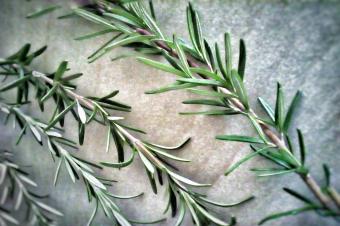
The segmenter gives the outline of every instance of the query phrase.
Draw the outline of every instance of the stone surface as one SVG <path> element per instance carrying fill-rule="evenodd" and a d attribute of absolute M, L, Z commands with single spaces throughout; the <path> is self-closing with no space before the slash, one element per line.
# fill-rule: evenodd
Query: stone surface
<path fill-rule="evenodd" d="M 25 15 L 41 6 L 46 5 L 44 1 L 1 0 L 0 27 L 0 56 L 4 57 L 21 47 L 25 43 L 30 41 L 35 49 L 45 44 L 49 46 L 48 51 L 34 63 L 38 70 L 47 72 L 53 71 L 61 60 L 68 60 L 73 72 L 83 72 L 84 76 L 78 81 L 79 93 L 86 95 L 103 95 L 115 89 L 121 90 L 118 99 L 130 104 L 133 108 L 132 112 L 126 115 L 127 123 L 146 130 L 149 134 L 144 137 L 153 142 L 170 145 L 180 142 L 186 137 L 193 137 L 192 142 L 177 155 L 193 160 L 188 164 L 178 164 L 183 174 L 197 181 L 206 182 L 214 184 L 205 191 L 212 199 L 229 202 L 236 201 L 250 194 L 254 194 L 258 198 L 245 206 L 228 209 L 217 209 L 218 213 L 226 218 L 232 214 L 238 217 L 239 225 L 254 225 L 262 218 L 272 212 L 286 210 L 303 205 L 282 191 L 282 187 L 287 186 L 307 193 L 306 188 L 295 175 L 260 179 L 247 170 L 253 167 L 268 166 L 268 162 L 258 157 L 227 177 L 223 176 L 224 169 L 250 151 L 246 144 L 229 143 L 213 140 L 216 134 L 253 134 L 252 128 L 243 117 L 227 117 L 181 116 L 177 112 L 204 108 L 186 106 L 179 104 L 184 100 L 195 96 L 184 91 L 167 93 L 159 95 L 143 95 L 144 91 L 170 83 L 174 80 L 173 76 L 147 67 L 138 63 L 132 58 L 110 62 L 109 55 L 113 56 L 127 50 L 117 49 L 107 56 L 91 64 L 86 63 L 86 58 L 109 37 L 80 42 L 72 40 L 77 36 L 100 28 L 81 19 L 55 20 L 61 10 L 34 20 L 25 20 Z M 246 84 L 252 104 L 260 112 L 255 99 L 260 95 L 273 104 L 275 100 L 276 81 L 281 81 L 286 91 L 288 101 L 296 90 L 301 89 L 304 94 L 303 104 L 294 123 L 304 132 L 309 154 L 307 162 L 318 181 L 322 181 L 321 163 L 327 162 L 335 172 L 340 172 L 339 153 L 340 138 L 339 123 L 340 80 L 339 76 L 340 54 L 340 4 L 336 1 L 224 1 L 200 0 L 193 3 L 200 12 L 205 36 L 212 42 L 222 42 L 223 32 L 227 31 L 231 33 L 234 50 L 238 50 L 238 38 L 245 39 L 248 52 L 248 59 L 246 71 Z M 59 221 L 59 225 L 85 225 L 94 205 L 87 202 L 85 191 L 81 183 L 72 184 L 64 171 L 57 187 L 53 187 L 53 177 L 56 166 L 45 149 L 25 138 L 19 147 L 14 145 L 15 139 L 13 135 L 17 133 L 8 126 L 1 126 L 1 145 L 13 149 L 21 165 L 32 165 L 29 170 L 40 186 L 39 191 L 50 194 L 49 203 L 64 212 L 65 217 Z M 136 159 L 132 166 L 118 171 L 105 169 L 101 174 L 118 180 L 111 191 L 117 194 L 134 194 L 145 191 L 144 197 L 133 200 L 117 201 L 123 212 L 130 218 L 147 220 L 161 217 L 166 204 L 162 189 L 157 196 L 153 194 L 140 161 Z M 160 25 L 169 36 L 173 33 L 187 38 L 185 23 L 185 14 L 186 1 L 155 1 Z M 90 125 L 86 132 L 86 142 L 79 152 L 80 156 L 94 161 L 109 160 L 117 160 L 113 146 L 109 154 L 105 153 L 105 129 L 97 125 Z M 285 225 L 336 225 L 335 221 L 323 219 L 313 213 L 307 213 L 292 217 L 287 217 L 267 224 L 276 226 Z M 71 137 L 76 137 L 75 123 L 71 120 L 66 120 L 66 134 Z M 111 225 L 101 214 L 96 220 L 96 225 Z M 335 173 L 333 182 L 340 188 L 340 175 Z M 166 222 L 158 225 L 173 225 L 176 220 L 169 217 Z M 28 110 L 33 114 L 39 115 L 35 105 Z M 191 221 L 187 217 L 185 225 L 191 225 Z M 238 53 L 234 51 L 235 61 Z"/>

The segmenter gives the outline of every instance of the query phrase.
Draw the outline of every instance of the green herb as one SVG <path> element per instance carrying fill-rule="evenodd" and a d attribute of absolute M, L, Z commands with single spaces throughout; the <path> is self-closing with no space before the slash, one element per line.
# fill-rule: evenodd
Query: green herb
<path fill-rule="evenodd" d="M 119 197 L 108 192 L 107 186 L 111 186 L 111 180 L 100 177 L 93 168 L 102 169 L 102 166 L 96 164 L 80 158 L 73 154 L 72 150 L 77 149 L 76 142 L 65 138 L 60 128 L 55 124 L 59 123 L 63 127 L 63 121 L 67 113 L 71 112 L 80 125 L 84 125 L 93 120 L 101 120 L 94 116 L 91 118 L 86 118 L 89 113 L 89 105 L 98 107 L 98 114 L 108 117 L 105 109 L 118 108 L 118 110 L 130 110 L 129 106 L 109 99 L 115 96 L 119 91 L 115 91 L 106 96 L 100 98 L 96 97 L 82 97 L 70 91 L 76 87 L 70 82 L 74 79 L 78 78 L 80 74 L 65 76 L 64 75 L 67 70 L 67 62 L 62 62 L 59 66 L 55 73 L 47 75 L 32 70 L 26 64 L 29 54 L 29 49 L 30 45 L 25 45 L 18 53 L 10 57 L 12 64 L 7 64 L 0 69 L 9 72 L 19 78 L 13 77 L 13 81 L 3 85 L 0 93 L 13 89 L 17 90 L 18 103 L 7 103 L 3 100 L 0 100 L 0 113 L 7 115 L 7 119 L 11 117 L 21 130 L 16 144 L 19 144 L 24 134 L 30 131 L 37 142 L 42 145 L 45 145 L 51 155 L 53 160 L 58 159 L 58 164 L 53 184 L 57 183 L 61 166 L 65 167 L 72 181 L 83 180 L 88 196 L 89 202 L 96 202 L 95 210 L 89 221 L 89 226 L 97 213 L 98 208 L 102 209 L 107 217 L 125 226 L 132 224 L 123 215 L 114 201 L 114 197 Z M 42 110 L 45 102 L 50 98 L 46 98 L 50 95 L 55 103 L 55 112 L 48 124 L 23 112 L 20 107 L 28 102 L 21 100 L 25 98 L 21 93 L 29 93 L 32 87 L 36 89 L 38 103 Z M 34 212 L 38 207 L 44 210 L 58 215 L 56 210 L 40 202 L 33 208 Z M 45 220 L 40 213 L 36 213 L 40 217 L 39 221 L 47 223 L 51 224 L 50 219 Z M 1 212 L 1 217 L 11 221 L 10 215 Z M 84 133 L 84 129 L 80 129 L 79 134 Z M 34 86 L 25 86 L 27 82 Z M 24 71 L 22 79 L 20 71 Z M 138 197 L 133 195 L 131 198 Z M 25 183 L 29 182 L 28 178 Z"/>
<path fill-rule="evenodd" d="M 70 177 L 73 182 L 82 178 L 87 188 L 89 200 L 96 200 L 96 207 L 90 219 L 92 221 L 99 205 L 107 216 L 115 219 L 122 225 L 128 225 L 132 224 L 120 212 L 115 203 L 110 199 L 111 195 L 106 190 L 105 181 L 94 174 L 90 167 L 92 165 L 73 156 L 64 146 L 74 148 L 74 143 L 63 137 L 59 131 L 57 125 L 64 126 L 64 118 L 70 113 L 79 125 L 79 143 L 83 144 L 85 129 L 89 123 L 96 122 L 108 128 L 107 144 L 110 144 L 110 139 L 114 140 L 118 155 L 118 163 L 103 162 L 102 166 L 117 168 L 126 167 L 131 164 L 134 159 L 135 154 L 138 154 L 146 170 L 151 185 L 155 193 L 157 193 L 156 177 L 160 184 L 166 186 L 172 192 L 168 202 L 174 212 L 178 207 L 175 203 L 183 201 L 187 208 L 192 207 L 192 214 L 197 214 L 205 221 L 218 223 L 222 225 L 230 225 L 218 219 L 208 212 L 208 201 L 200 199 L 203 195 L 191 189 L 191 187 L 204 187 L 210 185 L 196 182 L 180 175 L 168 160 L 173 160 L 181 162 L 188 162 L 165 151 L 170 148 L 140 140 L 131 134 L 128 130 L 138 130 L 117 122 L 123 118 L 114 115 L 114 111 L 130 111 L 131 107 L 112 99 L 119 91 L 114 91 L 102 97 L 88 97 L 82 96 L 75 91 L 76 86 L 72 83 L 74 79 L 70 79 L 71 75 L 66 77 L 67 67 L 67 62 L 62 62 L 54 73 L 46 74 L 32 70 L 27 66 L 23 66 L 28 50 L 20 59 L 14 58 L 14 63 L 7 65 L 5 69 L 15 73 L 19 69 L 24 72 L 25 81 L 9 88 L 16 89 L 29 82 L 36 89 L 38 102 L 43 110 L 44 103 L 49 100 L 45 95 L 51 95 L 55 106 L 55 111 L 49 123 L 44 123 L 26 115 L 16 106 L 10 106 L 4 102 L 2 106 L 9 114 L 13 115 L 22 129 L 29 127 L 39 143 L 43 144 L 43 137 L 46 139 L 51 155 L 59 158 L 58 168 L 55 179 L 57 181 L 61 164 L 65 166 Z M 134 154 L 125 162 L 125 153 L 129 149 Z M 23 88 L 23 92 L 29 92 L 31 85 Z M 17 73 L 15 80 L 20 79 L 20 73 Z M 183 144 L 171 149 L 181 148 L 188 140 Z M 23 97 L 18 95 L 19 104 Z M 162 177 L 167 178 L 165 184 Z M 225 206 L 234 206 L 230 204 Z"/>
<path fill-rule="evenodd" d="M 275 163 L 281 168 L 258 170 L 259 176 L 280 175 L 293 172 L 299 175 L 318 201 L 303 208 L 272 215 L 259 222 L 261 223 L 284 216 L 293 215 L 302 212 L 313 210 L 318 213 L 323 212 L 322 216 L 339 217 L 340 213 L 340 196 L 330 184 L 326 190 L 332 192 L 326 192 L 315 182 L 305 165 L 306 153 L 302 135 L 299 131 L 301 159 L 297 157 L 293 151 L 289 130 L 296 108 L 301 97 L 301 92 L 297 93 L 286 113 L 285 109 L 283 88 L 278 83 L 276 103 L 274 111 L 263 98 L 258 99 L 269 117 L 268 119 L 258 117 L 249 105 L 248 97 L 244 83 L 245 77 L 246 49 L 244 41 L 240 40 L 240 53 L 238 65 L 238 69 L 233 69 L 231 58 L 230 36 L 226 32 L 224 41 L 225 55 L 221 56 L 219 44 L 215 43 L 215 52 L 203 36 L 198 15 L 190 3 L 187 9 L 187 23 L 191 44 L 186 44 L 179 38 L 170 39 L 166 37 L 141 3 L 135 2 L 126 4 L 112 3 L 108 1 L 101 1 L 100 6 L 96 9 L 84 7 L 74 12 L 91 21 L 94 14 L 99 22 L 104 26 L 109 25 L 116 28 L 116 31 L 126 39 L 133 37 L 138 33 L 147 39 L 136 40 L 123 47 L 137 48 L 144 47 L 156 50 L 160 50 L 168 64 L 161 63 L 144 57 L 139 59 L 142 63 L 178 76 L 175 83 L 165 87 L 145 92 L 148 94 L 152 94 L 181 89 L 195 90 L 196 94 L 211 96 L 211 100 L 201 99 L 185 101 L 184 104 L 195 104 L 214 105 L 213 109 L 208 111 L 183 113 L 188 115 L 194 114 L 217 115 L 242 114 L 250 119 L 256 130 L 258 137 L 248 137 L 241 135 L 234 136 L 228 135 L 217 136 L 218 139 L 252 143 L 251 148 L 259 155 Z M 201 220 L 199 216 L 208 216 L 202 212 L 198 215 L 193 204 L 189 202 L 189 198 L 184 195 L 179 200 L 185 201 L 195 223 L 200 224 Z M 125 12 L 118 14 L 125 19 L 110 19 L 105 12 L 110 12 L 112 8 Z M 227 174 L 255 155 L 248 156 L 236 165 L 227 171 Z M 127 25 L 126 20 L 131 16 L 140 23 Z M 202 91 L 192 87 L 205 86 L 211 87 L 212 91 Z M 185 210 L 181 204 L 179 223 L 180 224 Z M 329 174 L 325 173 L 329 182 Z M 217 222 L 210 218 L 213 223 Z M 124 28 L 129 25 L 129 29 Z"/>
<path fill-rule="evenodd" d="M 41 201 L 45 197 L 31 191 L 28 187 L 37 187 L 38 185 L 30 178 L 28 173 L 24 170 L 12 160 L 13 153 L 5 150 L 0 150 L 0 185 L 2 189 L 1 205 L 7 208 L 0 207 L 0 221 L 5 225 L 10 224 L 19 225 L 19 221 L 14 214 L 20 210 L 21 211 L 27 208 L 27 219 L 29 219 L 32 225 L 54 225 L 54 220 L 50 217 L 51 215 L 60 217 L 64 215 L 54 208 Z"/>

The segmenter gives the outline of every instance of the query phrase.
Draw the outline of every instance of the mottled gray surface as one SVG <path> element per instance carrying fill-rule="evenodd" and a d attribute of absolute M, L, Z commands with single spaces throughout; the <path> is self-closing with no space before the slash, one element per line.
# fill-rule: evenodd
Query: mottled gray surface
<path fill-rule="evenodd" d="M 73 71 L 86 74 L 78 82 L 79 92 L 85 95 L 103 95 L 114 89 L 122 90 L 118 98 L 133 106 L 133 112 L 127 115 L 127 123 L 145 129 L 148 133 L 147 138 L 154 142 L 171 145 L 179 142 L 190 135 L 194 140 L 178 155 L 193 160 L 188 164 L 181 164 L 179 167 L 185 175 L 197 181 L 212 183 L 213 187 L 206 189 L 207 195 L 216 200 L 229 202 L 234 201 L 253 193 L 258 199 L 242 207 L 216 210 L 225 219 L 232 214 L 238 217 L 239 225 L 253 225 L 269 213 L 301 206 L 301 203 L 282 192 L 282 186 L 288 186 L 306 193 L 306 188 L 294 174 L 275 178 L 258 179 L 247 170 L 252 167 L 269 165 L 262 159 L 258 158 L 248 163 L 228 177 L 223 176 L 224 169 L 250 151 L 246 144 L 226 143 L 214 140 L 215 134 L 249 134 L 253 132 L 247 121 L 239 117 L 229 117 L 179 116 L 178 111 L 204 109 L 181 105 L 180 101 L 195 96 L 182 91 L 150 96 L 142 94 L 146 90 L 161 86 L 174 80 L 173 76 L 149 68 L 138 63 L 133 59 L 124 59 L 112 63 L 107 56 L 91 64 L 86 64 L 86 57 L 103 42 L 105 38 L 81 42 L 74 41 L 73 37 L 99 29 L 95 25 L 87 23 L 80 19 L 64 20 L 55 20 L 61 11 L 33 20 L 25 20 L 25 15 L 40 6 L 42 1 L 1 0 L 0 27 L 0 56 L 6 56 L 27 42 L 32 42 L 34 49 L 46 44 L 49 46 L 47 53 L 34 64 L 41 71 L 53 71 L 61 60 L 68 60 Z M 339 1 L 328 3 L 324 1 L 217 1 L 199 0 L 194 3 L 200 12 L 205 35 L 213 43 L 222 41 L 224 31 L 231 32 L 233 49 L 238 49 L 238 38 L 244 38 L 247 44 L 248 58 L 246 73 L 246 84 L 252 104 L 258 112 L 256 97 L 260 95 L 274 104 L 276 81 L 280 81 L 284 85 L 289 100 L 295 90 L 300 89 L 304 92 L 303 110 L 299 110 L 296 124 L 304 133 L 310 155 L 307 162 L 312 168 L 312 172 L 318 180 L 322 178 L 321 163 L 327 162 L 335 172 L 340 172 L 338 149 L 340 145 L 339 117 L 340 83 L 339 73 L 340 57 L 340 6 Z M 51 198 L 47 201 L 64 212 L 65 217 L 59 221 L 60 225 L 84 225 L 94 205 L 88 203 L 81 183 L 73 184 L 63 170 L 62 178 L 55 189 L 52 184 L 53 176 L 56 166 L 45 149 L 25 138 L 20 146 L 14 147 L 15 138 L 9 139 L 16 132 L 1 126 L 1 145 L 12 146 L 21 164 L 34 166 L 29 168 L 43 193 L 50 192 Z M 111 191 L 118 194 L 135 194 L 143 191 L 146 195 L 135 200 L 117 201 L 125 214 L 130 218 L 147 220 L 160 217 L 165 206 L 163 191 L 157 196 L 152 193 L 141 163 L 137 158 L 133 165 L 120 171 L 106 170 L 100 173 L 118 180 Z M 169 34 L 187 37 L 184 14 L 187 1 L 156 1 L 157 14 L 161 27 Z M 105 128 L 92 124 L 87 130 L 85 143 L 78 155 L 93 161 L 108 160 L 117 160 L 113 146 L 109 154 L 105 154 Z M 332 219 L 328 221 L 311 213 L 278 220 L 267 225 L 337 225 Z M 66 120 L 67 135 L 75 137 L 76 133 L 74 121 Z M 96 219 L 96 225 L 111 225 L 102 215 Z M 340 174 L 334 176 L 334 182 L 340 188 Z M 174 225 L 174 220 L 170 218 L 160 225 Z M 29 110 L 34 114 L 38 113 L 34 106 Z M 111 55 L 117 54 L 122 50 L 116 49 Z M 192 225 L 189 218 L 184 225 Z M 234 59 L 238 57 L 235 50 Z"/>

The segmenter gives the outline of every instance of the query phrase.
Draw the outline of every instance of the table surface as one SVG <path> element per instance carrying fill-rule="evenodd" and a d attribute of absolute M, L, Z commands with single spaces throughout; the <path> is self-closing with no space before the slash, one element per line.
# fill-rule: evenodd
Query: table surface
<path fill-rule="evenodd" d="M 173 145 L 188 137 L 193 137 L 191 142 L 183 151 L 176 152 L 178 156 L 191 159 L 189 164 L 176 164 L 184 175 L 197 181 L 210 183 L 214 186 L 201 190 L 214 200 L 232 202 L 251 194 L 256 196 L 255 200 L 245 205 L 228 209 L 216 209 L 217 213 L 226 219 L 232 214 L 237 216 L 239 225 L 254 225 L 268 214 L 297 207 L 303 204 L 282 191 L 282 187 L 289 187 L 307 194 L 307 189 L 297 176 L 289 175 L 272 178 L 257 178 L 248 170 L 253 167 L 270 166 L 268 162 L 260 158 L 255 158 L 226 178 L 223 174 L 225 169 L 250 151 L 246 144 L 216 141 L 214 137 L 219 134 L 255 134 L 245 117 L 180 116 L 178 112 L 207 109 L 203 107 L 182 105 L 182 101 L 196 96 L 185 91 L 171 92 L 158 95 L 144 95 L 145 91 L 173 82 L 175 77 L 138 63 L 134 58 L 123 59 L 111 62 L 109 58 L 124 53 L 127 49 L 117 49 L 92 64 L 87 63 L 86 58 L 110 36 L 84 41 L 74 41 L 75 37 L 100 29 L 100 27 L 79 18 L 63 20 L 56 20 L 72 3 L 65 1 L 65 8 L 36 19 L 28 20 L 24 16 L 38 8 L 51 4 L 44 1 L 0 0 L 1 9 L 0 18 L 0 57 L 5 57 L 29 41 L 35 49 L 48 44 L 48 51 L 33 64 L 36 69 L 43 72 L 52 72 L 62 60 L 68 60 L 73 72 L 83 72 L 84 76 L 78 81 L 78 92 L 84 95 L 103 95 L 119 88 L 118 99 L 131 105 L 134 111 L 124 115 L 128 124 L 144 129 L 148 134 L 143 139 L 166 145 Z M 245 40 L 248 53 L 245 83 L 251 102 L 257 112 L 263 114 L 256 101 L 259 95 L 274 105 L 277 80 L 282 84 L 286 92 L 287 103 L 298 88 L 305 94 L 302 105 L 293 124 L 304 132 L 309 154 L 307 162 L 318 181 L 322 182 L 322 163 L 328 163 L 335 172 L 339 172 L 340 125 L 339 121 L 340 81 L 339 73 L 340 57 L 340 1 L 225 1 L 197 0 L 193 5 L 199 10 L 205 37 L 212 43 L 223 41 L 223 32 L 231 32 L 234 60 L 238 59 L 238 44 L 240 37 Z M 59 220 L 59 225 L 85 225 L 95 205 L 88 203 L 82 182 L 73 184 L 64 170 L 57 186 L 53 187 L 53 177 L 56 167 L 47 151 L 26 137 L 19 146 L 15 146 L 15 132 L 8 126 L 0 125 L 1 145 L 13 150 L 19 163 L 26 166 L 31 165 L 28 169 L 39 185 L 39 191 L 51 194 L 46 201 L 63 212 L 65 217 Z M 153 194 L 141 163 L 137 157 L 132 165 L 119 171 L 106 169 L 101 174 L 119 181 L 110 189 L 114 194 L 129 195 L 145 192 L 144 196 L 133 200 L 116 201 L 128 218 L 147 220 L 161 217 L 166 204 L 162 188 L 157 196 Z M 154 1 L 160 26 L 170 38 L 173 33 L 188 40 L 185 12 L 187 1 L 160 1 Z M 79 151 L 79 156 L 94 161 L 116 161 L 115 147 L 105 154 L 106 129 L 92 123 L 86 131 L 86 141 Z M 313 213 L 306 213 L 273 221 L 267 225 L 337 225 L 334 221 L 321 218 Z M 76 139 L 76 124 L 70 117 L 66 119 L 66 135 Z M 96 225 L 111 225 L 101 213 L 96 219 Z M 340 188 L 340 174 L 334 174 L 333 182 Z M 35 104 L 27 110 L 35 115 L 40 116 Z M 170 218 L 158 225 L 174 225 L 175 219 Z M 187 216 L 185 225 L 192 225 L 191 220 Z"/>

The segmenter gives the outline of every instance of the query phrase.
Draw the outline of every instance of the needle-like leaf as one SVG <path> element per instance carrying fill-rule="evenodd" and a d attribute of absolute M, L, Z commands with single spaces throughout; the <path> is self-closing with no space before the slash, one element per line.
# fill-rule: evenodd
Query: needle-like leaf
<path fill-rule="evenodd" d="M 248 98 L 247 93 L 242 80 L 240 76 L 239 75 L 236 70 L 231 70 L 231 81 L 237 95 L 242 103 L 246 109 L 249 109 Z"/>
<path fill-rule="evenodd" d="M 201 184 L 193 181 L 189 179 L 175 173 L 171 171 L 168 171 L 169 174 L 173 177 L 179 181 L 180 181 L 186 184 L 197 187 L 204 187 L 211 186 L 211 184 Z"/>
<path fill-rule="evenodd" d="M 109 33 L 113 32 L 113 30 L 111 29 L 106 29 L 96 32 L 88 34 L 75 38 L 74 40 L 78 40 L 77 41 L 89 39 L 99 36 Z"/>
<path fill-rule="evenodd" d="M 20 78 L 9 83 L 5 85 L 0 88 L 0 92 L 6 91 L 15 87 L 17 87 L 25 82 L 29 79 L 29 76 L 25 76 L 25 77 Z"/>
<path fill-rule="evenodd" d="M 269 148 L 267 147 L 263 148 L 262 148 L 248 154 L 240 160 L 234 164 L 229 167 L 225 173 L 225 175 L 227 175 L 234 171 L 236 169 L 241 165 L 247 161 L 258 155 L 262 152 L 263 152 Z"/>
<path fill-rule="evenodd" d="M 302 165 L 304 165 L 306 156 L 306 149 L 304 141 L 303 135 L 301 131 L 301 130 L 298 129 L 297 131 L 298 135 L 299 145 L 300 149 L 300 153 L 301 161 Z"/>
<path fill-rule="evenodd" d="M 84 124 L 86 123 L 86 115 L 85 111 L 81 105 L 80 105 L 79 101 L 76 101 L 77 105 L 77 108 L 78 116 L 81 122 Z"/>
<path fill-rule="evenodd" d="M 62 8 L 58 5 L 53 5 L 48 7 L 37 11 L 29 14 L 25 17 L 28 19 L 31 19 L 36 18 L 49 13 L 54 11 L 55 10 L 59 8 Z"/>
<path fill-rule="evenodd" d="M 245 43 L 243 39 L 241 39 L 240 42 L 239 60 L 238 65 L 238 73 L 240 76 L 243 81 L 244 79 L 245 70 L 246 60 L 246 48 Z"/>
<path fill-rule="evenodd" d="M 277 93 L 276 97 L 275 114 L 275 122 L 281 132 L 283 130 L 284 116 L 284 107 L 283 92 L 280 83 L 277 83 Z"/>
<path fill-rule="evenodd" d="M 102 162 L 100 163 L 104 166 L 116 168 L 121 168 L 125 167 L 129 165 L 133 162 L 135 155 L 135 151 L 134 153 L 133 151 L 131 156 L 127 161 L 123 162 L 115 163 L 106 162 Z"/>
<path fill-rule="evenodd" d="M 232 53 L 231 42 L 229 33 L 225 33 L 224 36 L 225 52 L 226 67 L 226 71 L 229 77 L 230 75 L 231 77 L 232 63 Z M 242 76 L 241 77 L 242 79 Z"/>
<path fill-rule="evenodd" d="M 287 216 L 296 215 L 302 212 L 305 212 L 317 209 L 317 207 L 313 206 L 307 206 L 299 208 L 298 208 L 291 210 L 278 213 L 273 214 L 263 219 L 259 222 L 259 225 L 261 225 L 268 221 L 276 219 Z"/>
<path fill-rule="evenodd" d="M 264 144 L 263 140 L 253 137 L 237 135 L 220 135 L 215 138 L 219 140 L 232 141 L 242 142 L 251 143 L 260 144 Z"/>
<path fill-rule="evenodd" d="M 291 124 L 292 118 L 295 111 L 296 113 L 296 108 L 297 108 L 302 98 L 302 93 L 299 91 L 298 90 L 294 97 L 288 109 L 285 119 L 283 127 L 285 133 L 287 133 L 289 128 Z"/>
<path fill-rule="evenodd" d="M 186 77 L 185 73 L 170 66 L 162 63 L 145 58 L 141 57 L 136 58 L 141 62 L 145 64 L 160 70 L 171 73 L 175 74 L 181 77 Z"/>
<path fill-rule="evenodd" d="M 61 80 L 61 79 L 63 75 L 67 69 L 68 62 L 67 61 L 63 61 L 59 66 L 54 76 L 54 80 L 57 81 Z"/>
<path fill-rule="evenodd" d="M 273 110 L 270 106 L 265 100 L 260 97 L 259 96 L 258 100 L 261 105 L 265 111 L 272 121 L 273 122 L 275 122 L 275 114 Z"/>
<path fill-rule="evenodd" d="M 47 131 L 51 128 L 64 117 L 66 113 L 70 111 L 76 103 L 77 102 L 74 102 L 67 107 L 61 112 L 53 118 L 53 119 L 45 129 Z"/>

